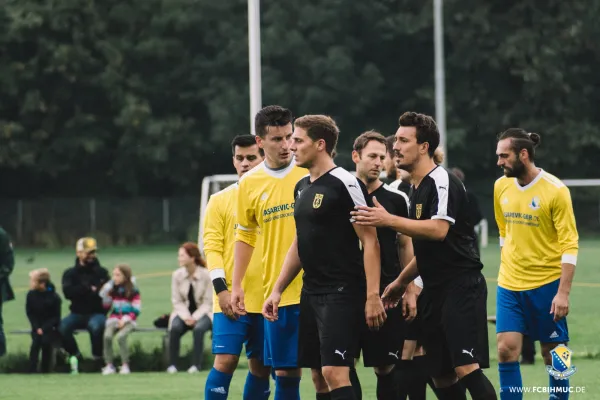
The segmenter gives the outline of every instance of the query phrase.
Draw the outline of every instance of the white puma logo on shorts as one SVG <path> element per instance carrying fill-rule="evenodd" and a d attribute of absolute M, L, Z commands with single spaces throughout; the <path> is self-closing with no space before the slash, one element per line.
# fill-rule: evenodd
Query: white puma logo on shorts
<path fill-rule="evenodd" d="M 388 355 L 393 356 L 397 359 L 399 359 L 398 355 L 399 351 L 394 352 L 396 353 L 390 352 L 389 351 Z"/>
<path fill-rule="evenodd" d="M 342 358 L 343 359 L 345 360 L 345 353 L 348 351 L 344 351 L 343 353 L 338 350 L 335 350 L 335 354 L 339 354 Z"/>
<path fill-rule="evenodd" d="M 468 351 L 464 349 L 462 351 L 463 354 L 467 354 L 471 356 L 473 358 L 474 358 L 473 353 L 474 349 L 471 349 L 471 351 Z"/>

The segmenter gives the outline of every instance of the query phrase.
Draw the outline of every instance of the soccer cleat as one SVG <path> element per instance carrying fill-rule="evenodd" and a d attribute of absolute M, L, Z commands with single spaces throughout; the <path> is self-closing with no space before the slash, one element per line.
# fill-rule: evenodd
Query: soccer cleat
<path fill-rule="evenodd" d="M 199 372 L 198 368 L 195 366 L 191 366 L 187 371 L 188 373 L 193 374 Z"/>
<path fill-rule="evenodd" d="M 132 372 L 127 364 L 125 364 L 120 367 L 119 375 L 120 374 L 129 374 Z"/>
<path fill-rule="evenodd" d="M 75 375 L 79 373 L 78 368 L 78 360 L 76 356 L 71 356 L 69 359 L 69 364 L 71 368 L 71 374 Z"/>
<path fill-rule="evenodd" d="M 177 368 L 173 365 L 172 365 L 167 368 L 166 372 L 170 374 L 173 374 L 178 372 Z"/>

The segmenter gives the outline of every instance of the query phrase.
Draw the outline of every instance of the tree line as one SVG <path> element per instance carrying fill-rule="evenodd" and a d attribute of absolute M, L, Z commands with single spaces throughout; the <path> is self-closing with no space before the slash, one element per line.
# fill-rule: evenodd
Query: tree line
<path fill-rule="evenodd" d="M 197 192 L 202 176 L 230 171 L 230 139 L 249 130 L 247 15 L 246 0 L 215 1 L 207 0 L 3 0 L 0 15 L 0 194 L 6 197 L 69 196 L 165 196 Z M 495 134 L 509 127 L 518 126 L 543 135 L 538 158 L 543 167 L 561 177 L 598 178 L 600 139 L 600 41 L 600 1 L 446 0 L 444 8 L 448 148 L 450 165 L 462 166 L 470 180 L 490 183 L 501 173 L 495 166 Z M 388 135 L 396 131 L 398 115 L 409 109 L 434 115 L 433 24 L 431 1 L 278 0 L 261 2 L 263 103 L 287 106 L 298 116 L 309 113 L 325 113 L 336 119 L 341 129 L 338 163 L 351 168 L 349 152 L 354 138 L 364 130 L 376 129 Z"/>

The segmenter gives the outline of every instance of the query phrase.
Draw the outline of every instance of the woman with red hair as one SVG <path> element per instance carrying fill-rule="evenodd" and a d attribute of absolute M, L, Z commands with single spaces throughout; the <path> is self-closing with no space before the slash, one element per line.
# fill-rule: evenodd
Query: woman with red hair
<path fill-rule="evenodd" d="M 204 335 L 212 328 L 213 308 L 212 283 L 204 261 L 196 244 L 191 242 L 187 242 L 180 246 L 178 256 L 179 267 L 172 275 L 172 291 L 171 295 L 173 307 L 169 323 L 169 366 L 166 372 L 173 373 L 177 372 L 176 364 L 179 354 L 181 336 L 192 329 L 194 338 L 193 343 L 193 365 L 188 369 L 188 373 L 196 373 L 201 367 L 204 349 Z"/>

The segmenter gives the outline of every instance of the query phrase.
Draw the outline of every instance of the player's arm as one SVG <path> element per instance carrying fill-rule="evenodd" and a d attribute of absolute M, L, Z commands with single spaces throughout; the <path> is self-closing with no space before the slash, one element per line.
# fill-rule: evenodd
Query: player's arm
<path fill-rule="evenodd" d="M 244 295 L 242 287 L 242 281 L 245 275 L 251 260 L 257 238 L 257 234 L 256 230 L 258 226 L 255 216 L 254 206 L 250 195 L 250 191 L 247 187 L 247 180 L 241 180 L 239 188 L 236 214 L 237 220 L 236 238 L 234 246 L 234 266 L 232 280 L 231 305 L 235 314 L 242 315 L 246 313 L 244 303 Z"/>
<path fill-rule="evenodd" d="M 212 196 L 207 204 L 205 217 L 203 223 L 203 237 L 204 251 L 206 256 L 208 268 L 214 289 L 217 295 L 223 290 L 227 290 L 227 286 L 224 265 L 224 238 L 225 232 L 224 219 L 218 203 Z"/>
<path fill-rule="evenodd" d="M 421 289 L 423 286 L 419 276 L 416 257 L 414 257 L 402 271 L 398 278 L 386 287 L 382 296 L 382 299 L 386 309 L 396 307 L 402 299 L 402 298 L 409 284 L 414 281 Z"/>
<path fill-rule="evenodd" d="M 494 186 L 494 210 L 495 218 L 499 231 L 499 239 L 500 247 L 504 246 L 504 241 L 506 233 L 506 224 L 502 210 L 500 201 L 501 193 L 499 186 L 501 184 L 497 180 Z"/>
<path fill-rule="evenodd" d="M 372 329 L 379 329 L 385 321 L 386 315 L 380 297 L 380 284 L 381 268 L 380 247 L 378 242 L 376 229 L 372 227 L 353 224 L 356 233 L 362 244 L 363 248 L 364 267 L 366 279 L 367 293 L 365 312 L 368 326 Z"/>
<path fill-rule="evenodd" d="M 350 214 L 356 219 L 358 225 L 367 225 L 379 227 L 387 227 L 393 229 L 398 232 L 409 236 L 413 238 L 418 238 L 443 241 L 447 234 L 451 223 L 454 223 L 454 219 L 446 214 L 432 214 L 432 220 L 414 220 L 393 215 L 387 212 L 383 206 L 373 197 L 374 207 L 364 207 L 360 206 Z"/>
<path fill-rule="evenodd" d="M 299 257 L 297 237 L 295 237 L 287 253 L 280 273 L 274 285 L 273 290 L 263 305 L 262 314 L 267 320 L 272 322 L 278 319 L 278 307 L 281 300 L 281 295 L 285 290 L 301 271 L 302 267 L 301 261 Z"/>
<path fill-rule="evenodd" d="M 297 237 L 295 237 L 287 253 L 279 276 L 272 291 L 280 294 L 284 292 L 285 290 L 301 271 L 302 265 L 299 257 Z"/>
<path fill-rule="evenodd" d="M 225 221 L 222 207 L 223 203 L 218 200 L 224 200 L 211 197 L 207 205 L 203 225 L 203 236 L 204 250 L 207 261 L 208 269 L 214 290 L 218 298 L 220 308 L 225 315 L 229 317 L 233 316 L 230 295 L 227 284 L 227 279 L 224 266 L 225 251 L 224 247 L 226 230 Z"/>
<path fill-rule="evenodd" d="M 555 321 L 559 320 L 567 315 L 569 310 L 568 297 L 570 293 L 576 265 L 578 252 L 578 234 L 570 194 L 568 188 L 564 186 L 554 200 L 552 216 L 557 235 L 562 256 L 561 263 L 562 271 L 558 291 L 556 296 L 553 301 L 551 311 L 554 315 Z"/>

